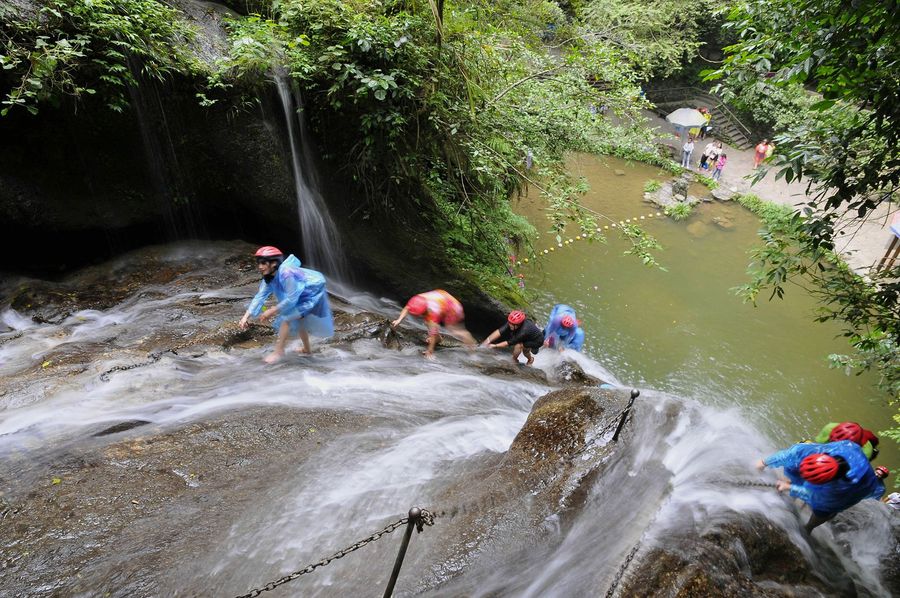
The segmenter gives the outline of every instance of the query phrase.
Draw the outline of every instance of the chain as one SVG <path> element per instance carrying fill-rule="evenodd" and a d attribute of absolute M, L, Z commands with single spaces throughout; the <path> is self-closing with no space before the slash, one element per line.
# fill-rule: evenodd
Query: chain
<path fill-rule="evenodd" d="M 179 351 L 199 342 L 200 341 L 192 340 L 175 346 L 165 350 L 153 352 L 148 355 L 148 360 L 124 366 L 115 366 L 100 374 L 100 379 L 105 382 L 109 382 L 109 374 L 119 371 L 126 371 L 150 365 L 159 361 L 164 354 L 171 353 L 177 355 Z"/>
<path fill-rule="evenodd" d="M 13 340 L 20 338 L 25 334 L 21 331 L 17 333 L 2 339 L 0 339 L 0 345 L 2 345 Z"/>
<path fill-rule="evenodd" d="M 619 569 L 611 585 L 606 594 L 606 598 L 612 598 L 626 571 L 635 557 L 641 545 L 640 541 L 634 545 L 634 546 L 625 559 Z"/>
<path fill-rule="evenodd" d="M 598 440 L 600 439 L 617 425 L 619 419 L 624 414 L 626 410 L 622 410 L 608 421 L 595 435 L 594 438 L 583 447 L 576 452 L 572 453 L 571 458 L 579 456 L 595 446 Z"/>
<path fill-rule="evenodd" d="M 775 487 L 775 484 L 768 482 L 759 482 L 736 480 L 729 480 L 721 479 L 719 480 L 713 480 L 713 482 L 732 485 L 738 486 L 751 487 L 758 487 L 762 488 L 771 489 Z"/>
<path fill-rule="evenodd" d="M 269 591 L 313 571 L 317 568 L 327 565 L 331 562 L 341 558 L 367 545 L 376 541 L 382 537 L 409 523 L 409 517 L 404 517 L 367 537 L 315 563 L 309 565 L 279 579 L 271 582 L 260 588 L 254 589 L 236 598 L 255 598 L 265 591 Z M 434 524 L 435 515 L 423 508 L 419 517 L 415 523 L 417 531 L 421 533 L 426 525 L 430 526 Z"/>

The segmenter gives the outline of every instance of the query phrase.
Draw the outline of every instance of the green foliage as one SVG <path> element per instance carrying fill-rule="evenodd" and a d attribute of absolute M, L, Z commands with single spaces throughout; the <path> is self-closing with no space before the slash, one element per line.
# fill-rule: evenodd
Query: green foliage
<path fill-rule="evenodd" d="M 709 78 L 725 78 L 729 87 L 769 94 L 771 85 L 784 88 L 777 99 L 809 105 L 805 114 L 788 113 L 778 124 L 787 127 L 777 138 L 779 150 L 775 161 L 780 175 L 789 180 L 807 178 L 816 193 L 815 204 L 825 211 L 808 222 L 811 242 L 833 247 L 834 228 L 829 222 L 829 213 L 854 209 L 861 218 L 892 197 L 900 180 L 900 152 L 898 148 L 900 105 L 896 98 L 900 77 L 900 22 L 895 17 L 893 4 L 869 0 L 854 1 L 850 6 L 839 0 L 778 0 L 774 2 L 757 0 L 736 5 L 729 14 L 730 26 L 738 32 L 741 41 L 726 49 L 730 53 L 723 68 Z M 821 98 L 804 98 L 799 84 L 815 87 Z"/>
<path fill-rule="evenodd" d="M 779 148 L 773 160 L 778 176 L 790 181 L 806 179 L 813 197 L 803 211 L 767 224 L 752 283 L 745 288 L 745 294 L 754 300 L 762 288 L 772 289 L 772 296 L 782 296 L 787 283 L 804 285 L 820 299 L 823 307 L 817 319 L 842 321 L 848 341 L 858 351 L 852 356 L 834 356 L 834 364 L 879 371 L 882 387 L 894 404 L 900 402 L 900 266 L 867 275 L 867 280 L 856 275 L 833 253 L 835 236 L 845 227 L 855 227 L 883 204 L 893 201 L 900 181 L 899 127 L 900 107 L 897 96 L 900 85 L 900 22 L 896 17 L 896 2 L 821 0 L 754 1 L 736 4 L 728 16 L 740 40 L 729 48 L 724 67 L 708 78 L 724 78 L 724 87 L 751 104 L 756 101 L 772 102 L 758 111 L 776 127 L 783 127 L 775 139 Z M 900 427 L 889 434 L 900 439 Z M 810 95 L 804 88 L 815 89 L 818 95 Z"/>
<path fill-rule="evenodd" d="M 696 179 L 702 184 L 711 190 L 715 190 L 718 186 L 718 182 L 708 176 L 701 174 L 697 174 Z"/>
<path fill-rule="evenodd" d="M 97 94 L 111 110 L 120 111 L 128 104 L 128 87 L 136 85 L 139 77 L 162 80 L 175 69 L 190 70 L 193 65 L 184 50 L 193 33 L 178 17 L 176 10 L 156 0 L 45 0 L 35 15 L 0 6 L 0 31 L 2 38 L 0 61 L 6 79 L 11 81 L 11 88 L 3 91 L 2 116 L 15 106 L 36 114 L 40 103 Z"/>
<path fill-rule="evenodd" d="M 771 289 L 770 299 L 784 296 L 786 286 L 790 284 L 802 286 L 822 303 L 816 319 L 820 321 L 836 320 L 844 324 L 844 334 L 855 351 L 854 355 L 829 355 L 832 366 L 848 370 L 874 370 L 879 376 L 879 387 L 888 395 L 890 404 L 900 404 L 900 348 L 897 341 L 900 336 L 900 313 L 895 298 L 900 267 L 869 275 L 869 280 L 854 273 L 838 255 L 811 242 L 808 231 L 810 212 L 804 216 L 784 206 L 763 201 L 751 194 L 735 198 L 743 205 L 760 216 L 766 228 L 759 233 L 765 245 L 753 251 L 754 265 L 751 271 L 752 281 L 739 290 L 746 299 L 755 302 L 763 289 Z M 900 442 L 900 426 L 884 433 Z M 900 413 L 893 418 L 900 424 Z"/>
<path fill-rule="evenodd" d="M 657 180 L 653 179 L 645 182 L 644 187 L 644 193 L 653 193 L 660 190 L 662 187 L 662 183 Z"/>
<path fill-rule="evenodd" d="M 666 163 L 654 153 L 651 134 L 641 127 L 638 79 L 617 48 L 572 36 L 566 19 L 556 3 L 543 0 L 446 3 L 440 30 L 431 3 L 398 1 L 285 0 L 271 18 L 236 19 L 229 23 L 231 53 L 219 66 L 201 100 L 210 104 L 236 84 L 251 92 L 267 70 L 289 72 L 309 100 L 306 111 L 312 125 L 327 138 L 332 158 L 365 192 L 359 214 L 377 213 L 402 222 L 411 211 L 425 219 L 458 268 L 480 278 L 484 285 L 507 276 L 509 243 L 527 246 L 535 231 L 509 209 L 508 195 L 527 185 L 545 195 L 552 229 L 560 236 L 571 225 L 590 238 L 600 239 L 598 216 L 579 204 L 585 185 L 566 176 L 563 155 L 571 150 L 641 156 L 661 165 Z M 544 44 L 548 23 L 555 24 L 555 39 L 570 38 L 559 56 L 548 54 Z M 604 104 L 627 125 L 618 126 L 588 109 Z M 652 244 L 632 232 L 632 245 Z"/>
<path fill-rule="evenodd" d="M 675 221 L 679 221 L 687 219 L 691 215 L 694 205 L 686 202 L 679 202 L 665 208 L 664 213 Z"/>
<path fill-rule="evenodd" d="M 715 6 L 713 2 L 705 0 L 659 0 L 650 3 L 637 0 L 589 0 L 580 12 L 584 25 L 582 35 L 614 48 L 628 61 L 642 78 L 663 77 L 673 74 L 696 55 L 701 43 L 698 35 L 701 21 L 709 18 Z"/>
<path fill-rule="evenodd" d="M 623 236 L 632 242 L 632 247 L 624 252 L 627 255 L 635 256 L 646 266 L 657 268 L 663 271 L 667 271 L 665 267 L 661 266 L 656 259 L 652 252 L 662 250 L 662 245 L 654 238 L 646 234 L 639 226 L 631 224 L 620 225 Z"/>

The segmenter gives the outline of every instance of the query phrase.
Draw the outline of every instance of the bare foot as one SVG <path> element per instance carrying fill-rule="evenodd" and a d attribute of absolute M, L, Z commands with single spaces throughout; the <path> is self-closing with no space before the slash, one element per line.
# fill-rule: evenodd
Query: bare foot
<path fill-rule="evenodd" d="M 311 355 L 311 350 L 301 346 L 295 350 L 296 354 L 301 355 Z"/>
<path fill-rule="evenodd" d="M 273 352 L 264 358 L 264 362 L 268 364 L 274 364 L 280 361 L 284 357 L 283 353 Z"/>
<path fill-rule="evenodd" d="M 432 361 L 436 361 L 436 358 L 433 353 L 425 352 L 423 357 L 427 360 Z"/>

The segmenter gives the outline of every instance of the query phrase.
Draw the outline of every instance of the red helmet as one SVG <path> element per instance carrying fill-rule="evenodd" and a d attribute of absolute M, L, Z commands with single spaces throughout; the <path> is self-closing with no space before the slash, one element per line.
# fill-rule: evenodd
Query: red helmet
<path fill-rule="evenodd" d="M 803 479 L 813 484 L 823 484 L 832 480 L 836 477 L 840 466 L 838 462 L 833 456 L 824 453 L 810 454 L 802 460 L 799 467 L 800 473 Z"/>
<path fill-rule="evenodd" d="M 510 312 L 507 319 L 510 324 L 517 325 L 521 324 L 526 318 L 526 314 L 519 310 L 515 310 Z"/>
<path fill-rule="evenodd" d="M 273 246 L 262 246 L 255 252 L 254 256 L 258 258 L 271 258 L 272 260 L 276 260 L 283 259 L 283 252 L 279 249 Z"/>
<path fill-rule="evenodd" d="M 575 325 L 575 318 L 570 315 L 565 315 L 561 320 L 561 325 L 566 328 L 573 328 Z"/>
<path fill-rule="evenodd" d="M 406 307 L 409 313 L 415 316 L 421 316 L 427 311 L 428 303 L 426 298 L 421 295 L 415 295 L 407 302 Z"/>
<path fill-rule="evenodd" d="M 890 470 L 886 467 L 882 466 L 875 467 L 875 475 L 881 479 L 887 478 L 890 474 Z"/>
<path fill-rule="evenodd" d="M 864 436 L 863 429 L 860 425 L 854 422 L 843 422 L 834 427 L 830 433 L 829 437 L 829 441 L 835 442 L 833 441 L 849 440 L 857 444 L 862 445 L 864 444 L 863 437 Z"/>
<path fill-rule="evenodd" d="M 863 442 L 859 443 L 864 445 L 868 441 L 873 447 L 877 447 L 879 443 L 879 439 L 874 433 L 867 429 L 862 429 L 862 441 Z"/>

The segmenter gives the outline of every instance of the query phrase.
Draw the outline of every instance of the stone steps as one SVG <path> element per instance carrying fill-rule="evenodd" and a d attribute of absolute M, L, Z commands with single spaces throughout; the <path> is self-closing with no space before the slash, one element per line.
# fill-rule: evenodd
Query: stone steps
<path fill-rule="evenodd" d="M 651 101 L 655 95 L 665 100 L 655 102 L 655 111 L 663 117 L 670 113 L 678 108 L 686 107 L 699 108 L 704 107 L 708 109 L 712 116 L 712 136 L 740 150 L 745 150 L 753 147 L 753 143 L 746 131 L 727 111 L 719 98 L 698 90 L 691 89 L 679 94 L 680 98 L 667 97 L 661 92 L 653 92 L 649 94 Z"/>

